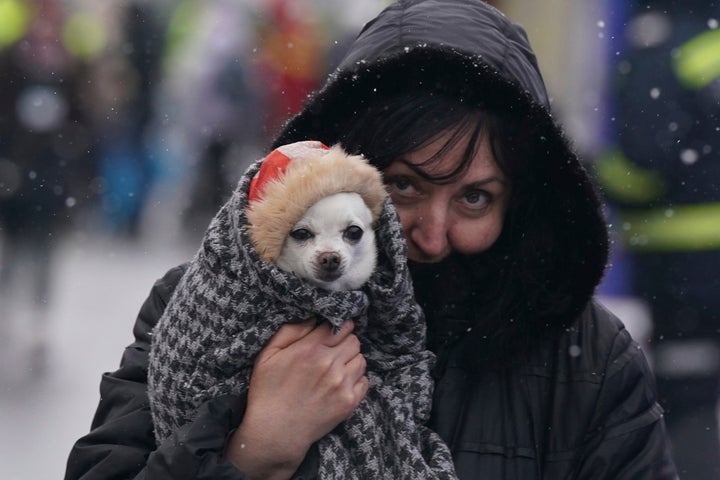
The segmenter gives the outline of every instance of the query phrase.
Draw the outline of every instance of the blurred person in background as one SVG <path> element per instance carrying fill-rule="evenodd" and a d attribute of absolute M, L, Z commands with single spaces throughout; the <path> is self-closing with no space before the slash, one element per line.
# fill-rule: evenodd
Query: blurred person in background
<path fill-rule="evenodd" d="M 327 73 L 328 65 L 328 43 L 324 37 L 324 28 L 316 8 L 310 0 L 266 0 L 261 15 L 257 20 L 258 53 L 257 66 L 264 89 L 263 111 L 266 116 L 263 122 L 264 140 L 270 140 L 282 123 L 301 109 L 308 95 L 320 86 L 323 75 Z"/>
<path fill-rule="evenodd" d="M 66 17 L 63 4 L 52 0 L 16 3 L 14 16 L 10 17 L 8 4 L 3 5 L 5 17 L 0 23 L 14 21 L 19 37 L 10 44 L 0 47 L 0 245 L 0 309 L 0 327 L 11 321 L 9 308 L 14 301 L 30 301 L 35 318 L 32 323 L 21 326 L 32 338 L 31 350 L 41 363 L 46 343 L 47 313 L 51 300 L 55 249 L 71 222 L 72 214 L 88 195 L 86 187 L 93 175 L 93 136 L 89 121 L 80 107 L 79 95 L 81 90 L 81 61 L 75 57 L 62 40 Z M 1 28 L 10 29 L 12 25 L 5 24 Z"/>
<path fill-rule="evenodd" d="M 182 170 L 179 191 L 176 204 L 180 205 L 183 231 L 187 238 L 197 238 L 204 230 L 217 209 L 229 198 L 238 176 L 249 164 L 241 159 L 256 158 L 271 136 L 284 121 L 299 110 L 308 94 L 317 87 L 329 69 L 329 37 L 338 27 L 339 17 L 333 17 L 319 7 L 320 1 L 254 0 L 182 0 L 170 9 L 162 66 L 162 88 L 156 101 L 155 136 L 167 145 L 166 160 Z M 333 4 L 333 9 L 340 9 L 345 2 Z M 356 6 L 349 10 L 367 11 Z"/>
<path fill-rule="evenodd" d="M 237 177 L 249 165 L 238 158 L 255 158 L 282 122 L 299 111 L 306 96 L 318 86 L 323 75 L 327 73 L 326 22 L 322 21 L 315 3 L 309 0 L 267 0 L 257 1 L 215 0 L 209 1 L 185 0 L 175 7 L 171 16 L 164 76 L 167 87 L 160 110 L 171 119 L 163 128 L 182 134 L 189 174 L 182 215 L 184 232 L 193 238 L 202 233 L 215 212 L 229 198 Z"/>
<path fill-rule="evenodd" d="M 238 158 L 253 158 L 259 154 L 263 121 L 261 115 L 263 86 L 257 74 L 253 53 L 256 41 L 254 22 L 259 13 L 245 2 L 233 0 L 183 0 L 170 11 L 162 65 L 162 88 L 158 93 L 155 123 L 156 135 L 169 144 L 169 155 L 174 163 L 182 165 L 183 175 L 187 180 L 179 189 L 183 192 L 180 205 L 184 234 L 193 239 L 203 232 L 213 215 L 231 193 L 235 178 L 247 167 L 247 163 L 238 162 Z"/>
<path fill-rule="evenodd" d="M 598 160 L 597 170 L 611 204 L 617 215 L 616 232 L 623 241 L 621 249 L 629 264 L 629 289 L 649 306 L 653 325 L 651 349 L 661 402 L 664 407 L 675 459 L 682 479 L 720 479 L 720 430 L 718 426 L 720 361 L 720 177 L 720 2 L 704 0 L 645 0 L 621 6 L 628 9 L 625 45 L 619 56 L 614 102 L 617 149 Z"/>
<path fill-rule="evenodd" d="M 93 120 L 99 160 L 98 175 L 95 185 L 101 200 L 98 211 L 100 228 L 122 238 L 135 239 L 139 237 L 145 205 L 155 179 L 154 154 L 150 128 L 153 119 L 155 90 L 159 81 L 160 62 L 165 33 L 153 10 L 143 2 L 123 2 L 110 9 L 111 20 L 113 32 L 101 54 L 97 55 L 87 64 L 87 85 L 81 102 Z"/>
<path fill-rule="evenodd" d="M 428 345 L 437 355 L 435 392 L 429 424 L 450 447 L 459 478 L 528 479 L 675 479 L 675 471 L 666 440 L 662 410 L 657 403 L 654 380 L 642 352 L 620 321 L 592 299 L 605 270 L 608 250 L 607 225 L 593 184 L 554 116 L 536 59 L 523 28 L 480 0 L 400 0 L 367 23 L 332 76 L 281 129 L 267 150 L 311 138 L 363 154 L 383 172 L 402 225 L 415 292 L 426 313 Z M 320 454 L 313 444 L 349 415 L 364 395 L 360 345 L 353 341 L 352 324 L 333 335 L 327 323 L 303 322 L 283 326 L 256 360 L 247 398 L 230 393 L 204 402 L 193 420 L 176 427 L 168 440 L 156 445 L 148 402 L 147 369 L 154 328 L 185 269 L 180 265 L 158 281 L 136 319 L 134 343 L 125 350 L 120 368 L 102 378 L 100 401 L 89 433 L 75 443 L 67 462 L 66 479 L 149 478 L 316 478 Z M 228 242 L 205 242 L 197 254 L 217 267 L 237 249 L 233 238 Z M 222 229 L 232 219 L 243 225 L 241 212 L 223 208 L 210 228 Z M 208 284 L 208 306 L 227 298 Z M 240 185 L 249 185 L 250 171 Z M 241 201 L 245 190 L 235 190 Z"/>

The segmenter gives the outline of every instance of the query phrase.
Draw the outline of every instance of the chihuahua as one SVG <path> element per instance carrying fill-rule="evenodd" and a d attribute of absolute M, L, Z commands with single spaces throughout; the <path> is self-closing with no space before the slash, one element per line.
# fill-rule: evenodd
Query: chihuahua
<path fill-rule="evenodd" d="M 360 288 L 369 278 L 376 266 L 376 249 L 372 213 L 359 194 L 351 192 L 341 192 L 322 198 L 311 206 L 289 232 L 276 263 L 279 268 L 295 274 L 319 287 L 331 290 L 352 290 Z"/>
<path fill-rule="evenodd" d="M 316 141 L 304 141 L 278 148 L 265 158 L 249 189 L 249 205 L 247 211 L 250 237 L 262 259 L 273 263 L 282 270 L 292 273 L 318 287 L 329 290 L 357 290 L 367 282 L 376 267 L 377 260 L 375 226 L 387 195 L 380 173 L 363 156 L 347 154 L 340 146 L 327 147 Z"/>

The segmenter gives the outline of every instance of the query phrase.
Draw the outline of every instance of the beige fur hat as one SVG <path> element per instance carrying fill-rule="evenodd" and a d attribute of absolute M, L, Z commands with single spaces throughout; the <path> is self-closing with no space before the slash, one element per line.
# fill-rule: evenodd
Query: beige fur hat
<path fill-rule="evenodd" d="M 340 192 L 354 192 L 359 194 L 373 214 L 373 220 L 377 219 L 381 212 L 386 193 L 380 172 L 368 163 L 364 156 L 348 155 L 340 146 L 328 147 L 317 141 L 303 141 L 279 147 L 266 157 L 256 177 L 252 180 L 248 194 L 247 216 L 249 225 L 249 235 L 261 257 L 267 261 L 273 262 L 278 258 L 287 235 L 309 207 L 324 197 Z"/>

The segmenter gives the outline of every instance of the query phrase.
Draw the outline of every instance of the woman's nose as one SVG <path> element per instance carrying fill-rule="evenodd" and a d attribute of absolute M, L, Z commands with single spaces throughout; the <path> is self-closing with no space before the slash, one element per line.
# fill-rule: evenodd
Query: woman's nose
<path fill-rule="evenodd" d="M 417 210 L 414 223 L 410 232 L 410 238 L 417 248 L 429 259 L 437 258 L 445 256 L 448 252 L 448 225 L 447 214 L 444 209 L 436 208 L 425 208 Z"/>

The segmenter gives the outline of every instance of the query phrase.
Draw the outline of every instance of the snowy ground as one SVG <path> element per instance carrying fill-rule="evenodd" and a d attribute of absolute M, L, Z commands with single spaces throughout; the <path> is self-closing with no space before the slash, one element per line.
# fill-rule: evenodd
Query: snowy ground
<path fill-rule="evenodd" d="M 40 314 L 28 306 L 23 289 L 15 289 L 11 295 L 0 296 L 0 477 L 7 480 L 32 480 L 61 479 L 64 474 L 66 458 L 74 441 L 88 431 L 92 416 L 99 399 L 98 389 L 101 373 L 117 368 L 124 346 L 131 342 L 131 331 L 135 316 L 155 280 L 169 268 L 188 258 L 194 248 L 147 240 L 136 243 L 94 235 L 75 234 L 63 241 L 57 253 L 57 263 L 53 278 L 52 300 L 45 317 L 50 343 L 46 353 L 46 368 L 42 371 L 33 361 L 33 333 L 37 331 L 35 317 Z"/>

